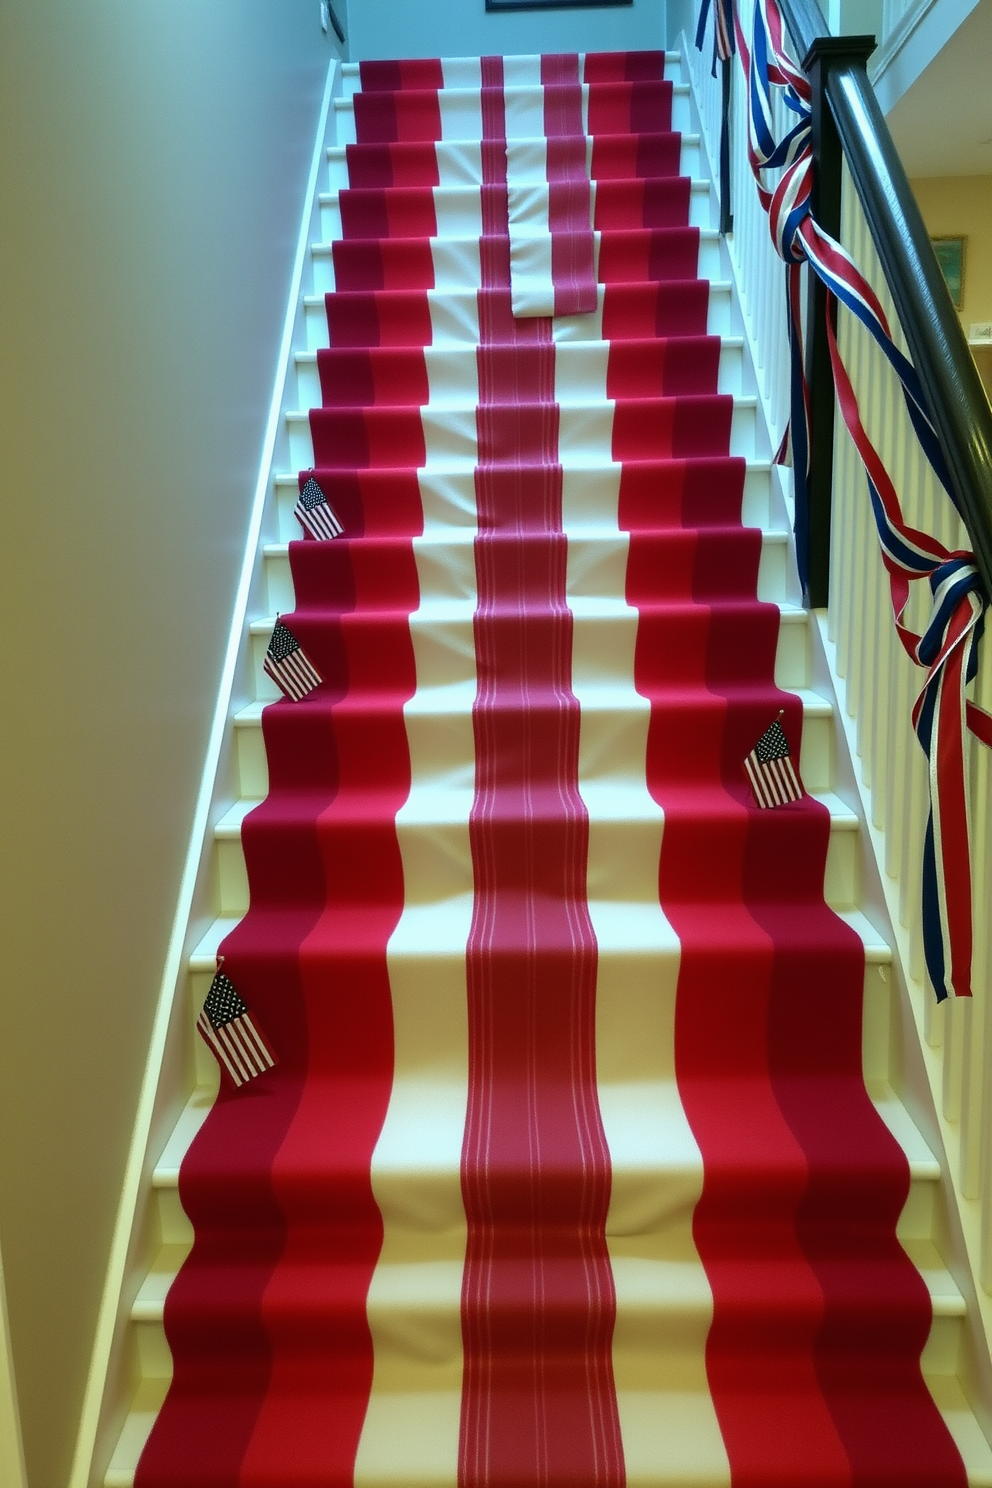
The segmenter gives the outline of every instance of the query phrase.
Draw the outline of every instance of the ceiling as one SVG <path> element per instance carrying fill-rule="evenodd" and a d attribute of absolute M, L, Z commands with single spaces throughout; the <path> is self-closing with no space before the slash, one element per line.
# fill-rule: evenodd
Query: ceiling
<path fill-rule="evenodd" d="M 952 37 L 888 113 L 887 120 L 909 177 L 992 174 L 992 0 L 981 0 Z"/>

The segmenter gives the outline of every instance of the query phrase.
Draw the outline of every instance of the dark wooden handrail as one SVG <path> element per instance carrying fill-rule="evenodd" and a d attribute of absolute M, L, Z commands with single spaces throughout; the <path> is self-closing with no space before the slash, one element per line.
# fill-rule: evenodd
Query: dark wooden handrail
<path fill-rule="evenodd" d="M 817 55 L 826 101 L 917 371 L 930 407 L 960 511 L 964 520 L 987 596 L 992 596 L 992 411 L 938 265 L 923 219 L 866 71 L 864 58 L 844 49 L 829 61 L 815 43 L 830 34 L 816 0 L 777 0 L 803 69 L 809 72 Z"/>

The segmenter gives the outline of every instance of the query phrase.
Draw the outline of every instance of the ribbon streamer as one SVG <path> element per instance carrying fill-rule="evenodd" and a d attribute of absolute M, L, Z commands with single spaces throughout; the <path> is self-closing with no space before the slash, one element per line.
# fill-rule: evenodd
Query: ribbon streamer
<path fill-rule="evenodd" d="M 783 464 L 791 457 L 795 473 L 797 554 L 804 583 L 808 570 L 809 392 L 805 374 L 800 295 L 800 267 L 805 260 L 827 288 L 827 335 L 838 406 L 865 467 L 874 519 L 887 572 L 897 633 L 906 652 L 928 675 L 911 714 L 914 730 L 928 761 L 929 812 L 923 847 L 922 901 L 924 950 L 928 974 L 939 1002 L 949 995 L 970 996 L 973 937 L 966 729 L 992 748 L 992 717 L 966 698 L 966 687 L 975 677 L 987 599 L 971 551 L 950 551 L 934 538 L 906 525 L 895 488 L 861 421 L 856 397 L 837 345 L 832 310 L 842 302 L 872 336 L 897 375 L 912 425 L 937 479 L 958 508 L 945 460 L 916 369 L 894 342 L 882 305 L 846 250 L 814 221 L 810 206 L 813 167 L 810 84 L 785 51 L 781 14 L 774 0 L 755 0 L 752 44 L 749 50 L 735 5 L 734 30 L 748 97 L 748 158 L 775 248 L 786 264 L 791 376 L 791 418 L 775 460 Z M 932 595 L 931 615 L 921 636 L 911 631 L 904 618 L 913 581 L 928 578 Z M 778 141 L 775 137 L 773 88 L 783 89 L 782 99 L 798 120 Z M 772 187 L 766 182 L 765 171 L 782 172 Z"/>

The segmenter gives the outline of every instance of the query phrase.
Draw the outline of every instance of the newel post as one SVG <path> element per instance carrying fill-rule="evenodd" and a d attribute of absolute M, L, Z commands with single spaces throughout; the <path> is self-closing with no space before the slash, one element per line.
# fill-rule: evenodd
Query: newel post
<path fill-rule="evenodd" d="M 811 433 L 809 499 L 809 569 L 807 602 L 812 609 L 827 606 L 829 592 L 835 399 L 826 330 L 826 290 L 817 275 L 808 270 L 807 305 L 806 373 L 809 388 Z M 817 36 L 801 64 L 811 83 L 811 120 L 814 167 L 811 203 L 813 217 L 823 230 L 840 241 L 843 152 L 824 89 L 831 70 L 855 63 L 863 65 L 875 48 L 874 36 L 850 36 Z"/>

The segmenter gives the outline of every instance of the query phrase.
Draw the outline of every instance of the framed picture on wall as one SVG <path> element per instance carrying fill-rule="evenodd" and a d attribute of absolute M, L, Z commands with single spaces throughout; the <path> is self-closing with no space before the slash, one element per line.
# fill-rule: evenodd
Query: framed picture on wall
<path fill-rule="evenodd" d="M 963 306 L 963 296 L 966 238 L 962 236 L 940 236 L 931 238 L 931 243 L 955 307 L 960 310 Z"/>
<path fill-rule="evenodd" d="M 616 7 L 633 5 L 633 0 L 485 0 L 485 8 L 487 12 L 509 11 Z"/>

